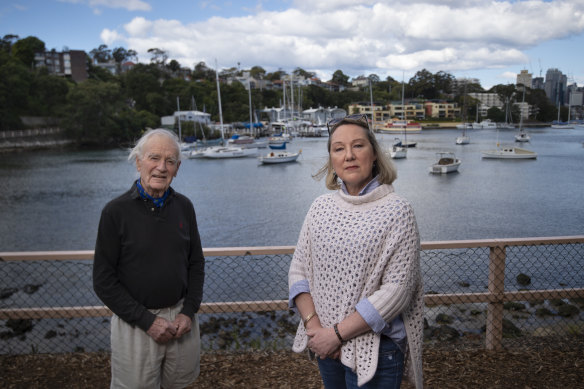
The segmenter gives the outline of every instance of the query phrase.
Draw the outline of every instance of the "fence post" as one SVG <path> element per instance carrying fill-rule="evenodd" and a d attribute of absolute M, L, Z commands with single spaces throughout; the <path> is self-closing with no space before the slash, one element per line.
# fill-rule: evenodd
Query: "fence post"
<path fill-rule="evenodd" d="M 497 350 L 502 347 L 503 325 L 503 303 L 505 275 L 506 246 L 490 246 L 489 265 L 488 288 L 490 296 L 490 302 L 488 303 L 486 329 L 486 350 Z"/>

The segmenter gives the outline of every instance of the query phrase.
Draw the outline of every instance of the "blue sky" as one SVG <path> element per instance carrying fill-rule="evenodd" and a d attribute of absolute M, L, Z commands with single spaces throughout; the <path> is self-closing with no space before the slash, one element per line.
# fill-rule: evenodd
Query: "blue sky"
<path fill-rule="evenodd" d="M 421 0 L 318 0 L 232 1 L 162 0 L 3 0 L 0 4 L 0 35 L 14 34 L 22 38 L 33 35 L 44 41 L 48 49 L 80 49 L 88 52 L 104 43 L 111 49 L 120 46 L 137 51 L 140 63 L 150 61 L 149 48 L 158 48 L 166 51 L 169 57 L 191 68 L 202 60 L 213 68 L 216 60 L 220 68 L 261 66 L 269 72 L 279 69 L 291 71 L 298 67 L 314 72 L 326 81 L 338 68 L 351 77 L 375 73 L 383 79 L 389 75 L 399 80 L 404 72 L 407 79 L 423 68 L 432 72 L 445 71 L 457 77 L 478 78 L 485 89 L 497 84 L 514 83 L 516 74 L 523 69 L 544 77 L 548 68 L 558 68 L 572 81 L 584 86 L 584 0 L 516 1 L 450 0 L 439 1 Z"/>

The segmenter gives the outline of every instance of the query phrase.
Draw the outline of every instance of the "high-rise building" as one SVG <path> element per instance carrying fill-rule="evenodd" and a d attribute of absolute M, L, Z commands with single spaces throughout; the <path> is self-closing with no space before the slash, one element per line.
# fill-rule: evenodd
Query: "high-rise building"
<path fill-rule="evenodd" d="M 521 70 L 517 77 L 516 85 L 521 85 L 521 84 L 529 88 L 532 88 L 532 74 L 530 73 L 526 70 Z"/>
<path fill-rule="evenodd" d="M 563 105 L 567 104 L 567 76 L 565 75 L 559 70 L 555 68 L 547 69 L 545 81 L 544 88 L 546 95 L 550 101 L 557 105 Z"/>
<path fill-rule="evenodd" d="M 545 85 L 544 82 L 544 78 L 542 77 L 536 77 L 532 79 L 532 89 L 539 89 L 543 90 Z"/>

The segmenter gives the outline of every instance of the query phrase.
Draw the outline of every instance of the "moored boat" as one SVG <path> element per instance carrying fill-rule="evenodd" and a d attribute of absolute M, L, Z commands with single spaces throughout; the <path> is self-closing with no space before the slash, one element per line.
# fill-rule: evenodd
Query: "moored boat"
<path fill-rule="evenodd" d="M 537 153 L 533 151 L 522 148 L 516 147 L 506 146 L 508 147 L 498 147 L 497 149 L 482 151 L 482 158 L 501 159 L 537 159 Z"/>
<path fill-rule="evenodd" d="M 450 152 L 437 152 L 437 161 L 429 169 L 429 173 L 440 174 L 445 174 L 449 173 L 456 172 L 461 164 L 461 160 L 457 158 L 454 153 Z"/>
<path fill-rule="evenodd" d="M 204 158 L 217 159 L 233 158 L 248 157 L 255 157 L 258 152 L 258 148 L 251 148 L 233 147 L 222 147 L 210 148 L 206 150 L 203 154 Z"/>
<path fill-rule="evenodd" d="M 421 133 L 422 129 L 421 124 L 416 122 L 410 122 L 406 120 L 396 120 L 392 121 L 386 122 L 384 126 L 377 126 L 377 131 L 380 133 L 389 133 L 393 134 L 398 133 L 402 133 L 406 132 L 411 134 L 414 133 Z"/>
<path fill-rule="evenodd" d="M 300 149 L 297 153 L 287 152 L 286 151 L 272 152 L 268 153 L 267 155 L 258 157 L 258 160 L 263 164 L 275 164 L 291 162 L 295 162 L 298 158 L 302 151 Z"/>

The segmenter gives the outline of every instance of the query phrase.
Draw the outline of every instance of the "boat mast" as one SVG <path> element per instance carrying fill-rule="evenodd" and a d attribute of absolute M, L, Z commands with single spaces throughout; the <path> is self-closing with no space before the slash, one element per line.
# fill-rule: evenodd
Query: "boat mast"
<path fill-rule="evenodd" d="M 223 126 L 223 122 L 222 109 L 221 102 L 220 87 L 219 82 L 218 71 L 217 60 L 215 60 L 216 66 L 216 81 L 218 97 L 218 104 L 220 120 L 220 128 L 222 139 L 225 139 Z"/>
<path fill-rule="evenodd" d="M 179 98 L 177 95 L 177 102 L 178 120 L 178 131 L 179 141 L 182 142 L 181 124 L 180 107 Z"/>
<path fill-rule="evenodd" d="M 248 85 L 249 103 L 249 108 L 250 126 L 250 133 L 255 134 L 252 130 L 253 123 L 252 122 L 252 111 L 251 92 L 251 84 L 249 78 L 248 80 Z M 255 131 L 254 129 L 253 131 Z"/>
<path fill-rule="evenodd" d="M 402 118 L 404 129 L 404 150 L 407 155 L 407 147 L 408 149 L 407 140 L 407 123 L 405 117 L 405 107 L 404 103 L 405 87 L 405 72 L 402 72 Z"/>
<path fill-rule="evenodd" d="M 369 78 L 369 84 L 370 98 L 371 122 L 372 127 L 374 123 L 374 108 L 372 92 L 372 85 L 371 78 Z"/>

